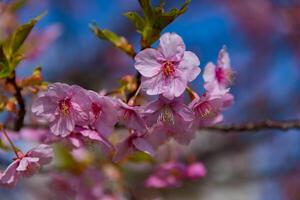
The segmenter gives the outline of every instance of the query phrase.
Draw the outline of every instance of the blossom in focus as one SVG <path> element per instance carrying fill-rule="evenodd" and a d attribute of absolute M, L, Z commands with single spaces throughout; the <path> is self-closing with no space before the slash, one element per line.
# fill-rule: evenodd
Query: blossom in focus
<path fill-rule="evenodd" d="M 17 156 L 14 160 L 7 168 L 4 172 L 0 173 L 0 185 L 3 186 L 14 186 L 16 185 L 19 178 L 23 176 L 27 177 L 32 175 L 38 171 L 42 166 L 47 164 L 51 162 L 53 154 L 53 151 L 51 147 L 47 145 L 43 144 L 40 145 L 32 149 L 25 154 L 19 151 Z"/>
<path fill-rule="evenodd" d="M 139 106 L 131 106 L 127 104 L 120 100 L 118 102 L 117 108 L 118 106 L 118 111 L 119 121 L 123 124 L 129 129 L 131 129 L 139 131 L 143 131 L 147 128 L 145 123 L 141 116 L 141 111 Z"/>
<path fill-rule="evenodd" d="M 50 129 L 53 134 L 65 137 L 71 133 L 74 129 L 75 125 L 83 125 L 87 123 L 88 119 L 88 115 L 87 110 L 89 101 L 84 89 L 76 85 L 70 86 L 66 84 L 60 83 L 55 83 L 50 85 L 48 91 L 40 95 L 34 103 L 33 102 L 32 111 L 37 118 L 45 120 L 49 122 Z"/>
<path fill-rule="evenodd" d="M 146 138 L 147 134 L 142 134 L 135 131 L 133 131 L 130 135 L 121 142 L 116 145 L 116 153 L 113 159 L 116 163 L 132 153 L 136 151 L 141 151 L 150 155 L 154 155 L 155 151 L 151 144 L 148 142 Z"/>
<path fill-rule="evenodd" d="M 177 142 L 184 144 L 189 143 L 190 140 L 195 131 L 191 129 L 191 124 L 194 119 L 193 113 L 191 109 L 183 103 L 182 98 L 176 98 L 172 100 L 167 99 L 162 96 L 161 95 L 158 99 L 148 103 L 143 110 L 143 115 L 145 120 L 148 125 L 152 127 L 151 135 L 148 137 L 156 138 L 156 140 L 165 138 L 173 137 Z"/>
<path fill-rule="evenodd" d="M 218 57 L 217 65 L 216 65 L 211 62 L 208 63 L 205 68 L 203 76 L 205 84 L 204 85 L 205 89 L 210 93 L 214 95 L 222 95 L 228 92 L 230 88 L 228 87 L 232 84 L 233 76 L 233 72 L 231 68 L 229 55 L 225 47 L 223 47 L 220 51 Z"/>
<path fill-rule="evenodd" d="M 181 37 L 175 33 L 166 33 L 161 36 L 159 45 L 158 49 L 148 48 L 138 53 L 135 58 L 135 68 L 141 73 L 142 77 L 141 85 L 148 95 L 156 95 L 161 94 L 165 97 L 169 99 L 181 96 L 185 90 L 188 82 L 193 81 L 199 74 L 201 70 L 199 69 L 200 62 L 198 58 L 194 53 L 190 51 L 186 51 L 185 45 Z"/>

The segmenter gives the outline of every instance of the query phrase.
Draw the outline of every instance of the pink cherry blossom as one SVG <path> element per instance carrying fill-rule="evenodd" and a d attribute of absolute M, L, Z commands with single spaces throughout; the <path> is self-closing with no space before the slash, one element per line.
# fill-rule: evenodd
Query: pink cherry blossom
<path fill-rule="evenodd" d="M 76 127 L 72 133 L 66 137 L 67 140 L 71 142 L 72 145 L 76 148 L 80 148 L 84 146 L 84 144 L 86 144 L 90 142 L 97 143 L 99 143 L 101 146 L 104 154 L 108 155 L 113 149 L 114 147 L 106 137 L 95 130 L 92 130 L 88 128 L 84 127 Z"/>
<path fill-rule="evenodd" d="M 202 164 L 204 163 L 198 162 L 194 162 L 196 163 L 192 163 L 187 166 L 186 173 L 187 178 L 192 180 L 196 180 L 205 176 L 206 176 L 206 169 L 204 165 Z"/>
<path fill-rule="evenodd" d="M 172 100 L 167 99 L 162 96 L 161 95 L 158 99 L 151 102 L 146 105 L 143 110 L 143 115 L 146 122 L 149 126 L 153 126 L 152 129 L 150 138 L 155 138 L 156 141 L 160 136 L 162 140 L 166 138 L 173 137 L 177 142 L 185 144 L 189 142 L 193 134 L 194 130 L 191 129 L 191 124 L 194 119 L 194 116 L 192 110 L 182 102 L 182 98 L 176 98 Z"/>
<path fill-rule="evenodd" d="M 142 134 L 135 131 L 132 131 L 130 135 L 121 142 L 116 145 L 116 153 L 113 158 L 114 162 L 117 162 L 121 160 L 132 153 L 136 151 L 141 151 L 150 155 L 154 155 L 155 151 L 154 149 L 151 145 L 146 139 L 147 133 Z"/>
<path fill-rule="evenodd" d="M 119 122 L 123 124 L 129 129 L 131 129 L 139 131 L 143 131 L 147 128 L 145 123 L 141 116 L 141 113 L 140 106 L 130 106 L 122 101 L 120 100 L 119 100 L 117 105 L 118 109 Z"/>
<path fill-rule="evenodd" d="M 115 103 L 113 99 L 109 97 L 100 95 L 95 92 L 91 91 L 88 91 L 87 93 L 90 99 L 90 108 L 89 117 L 90 115 L 89 123 L 94 126 L 97 131 L 103 135 L 107 136 L 111 134 L 113 131 L 114 127 L 118 120 L 118 115 L 117 110 L 115 107 Z"/>
<path fill-rule="evenodd" d="M 135 58 L 135 68 L 141 73 L 142 77 L 142 81 L 141 85 L 148 95 L 154 95 L 161 94 L 165 97 L 169 99 L 181 96 L 185 90 L 187 83 L 193 81 L 199 74 L 201 70 L 199 69 L 200 62 L 197 56 L 193 52 L 189 51 L 185 51 L 185 45 L 181 37 L 175 33 L 166 33 L 161 36 L 159 45 L 158 49 L 147 48 L 138 53 Z"/>
<path fill-rule="evenodd" d="M 210 62 L 205 66 L 203 77 L 205 82 L 204 86 L 206 90 L 210 93 L 214 95 L 222 95 L 228 92 L 229 92 L 229 86 L 231 85 L 233 77 L 233 72 L 230 65 L 230 60 L 229 55 L 225 47 L 224 47 L 220 50 L 218 58 L 217 65 L 217 66 Z"/>
<path fill-rule="evenodd" d="M 42 166 L 47 164 L 51 162 L 53 154 L 52 148 L 50 146 L 43 144 L 40 145 L 32 149 L 25 154 L 21 153 L 23 152 L 18 152 L 18 156 L 14 160 L 7 168 L 3 173 L 0 173 L 0 186 L 14 186 L 18 183 L 17 182 L 20 177 L 25 176 L 27 177 L 32 175 L 38 171 Z"/>
<path fill-rule="evenodd" d="M 39 119 L 43 119 L 49 122 L 50 130 L 56 135 L 60 136 L 65 137 L 71 133 L 74 129 L 76 125 L 81 125 L 87 123 L 88 117 L 87 109 L 89 105 L 88 104 L 88 98 L 84 90 L 80 87 L 75 85 L 71 86 L 61 83 L 55 83 L 51 85 L 46 93 L 40 95 L 34 103 L 32 107 L 32 111 Z"/>
<path fill-rule="evenodd" d="M 194 126 L 195 124 L 196 128 L 203 126 L 209 126 L 217 123 L 223 120 L 223 116 L 221 115 L 222 103 L 222 99 L 219 97 L 213 97 L 208 94 L 205 94 L 202 96 L 194 99 L 189 105 L 190 109 L 193 110 L 195 117 L 194 122 Z"/>

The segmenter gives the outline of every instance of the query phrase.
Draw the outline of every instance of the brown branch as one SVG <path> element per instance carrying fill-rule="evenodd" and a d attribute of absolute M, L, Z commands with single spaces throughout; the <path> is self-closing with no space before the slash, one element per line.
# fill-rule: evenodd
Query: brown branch
<path fill-rule="evenodd" d="M 25 115 L 26 113 L 25 101 L 23 97 L 21 92 L 22 90 L 22 88 L 18 86 L 16 81 L 16 77 L 15 70 L 12 75 L 12 77 L 7 78 L 7 82 L 11 84 L 13 87 L 15 91 L 14 93 L 14 97 L 15 97 L 18 103 L 19 107 L 18 113 L 17 114 L 17 118 L 15 122 L 14 129 L 14 130 L 18 131 L 23 127 Z"/>
<path fill-rule="evenodd" d="M 251 122 L 232 124 L 222 124 L 204 128 L 201 130 L 213 131 L 217 131 L 226 133 L 235 132 L 252 132 L 264 130 L 280 130 L 285 131 L 293 129 L 299 129 L 300 131 L 300 119 L 295 119 L 297 120 L 284 120 L 280 121 L 272 120 L 268 120 L 255 122 Z"/>

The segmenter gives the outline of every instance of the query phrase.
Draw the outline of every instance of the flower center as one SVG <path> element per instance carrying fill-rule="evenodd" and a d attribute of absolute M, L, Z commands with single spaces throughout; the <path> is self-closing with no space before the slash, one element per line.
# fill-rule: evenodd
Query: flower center
<path fill-rule="evenodd" d="M 99 115 L 100 116 L 102 112 L 101 106 L 98 104 L 93 102 L 91 105 L 91 108 L 93 113 L 95 117 L 95 119 L 98 119 Z"/>
<path fill-rule="evenodd" d="M 232 71 L 230 69 L 226 69 L 218 67 L 215 72 L 216 77 L 218 82 L 223 85 L 227 86 L 231 84 L 233 75 Z"/>
<path fill-rule="evenodd" d="M 59 108 L 62 114 L 63 113 L 65 115 L 66 115 L 70 114 L 71 104 L 71 98 L 67 97 L 65 98 L 61 100 L 60 100 L 59 104 Z"/>
<path fill-rule="evenodd" d="M 173 75 L 175 72 L 175 68 L 174 63 L 170 61 L 165 61 L 167 62 L 164 62 L 162 66 L 162 70 L 164 74 L 164 75 L 168 77 Z"/>
<path fill-rule="evenodd" d="M 174 125 L 175 121 L 174 119 L 174 115 L 171 109 L 167 106 L 163 108 L 162 107 L 162 112 L 160 114 L 158 118 L 158 121 L 165 123 L 169 123 Z"/>
<path fill-rule="evenodd" d="M 217 113 L 214 109 L 212 105 L 207 101 L 203 101 L 205 102 L 200 103 L 195 109 L 196 112 L 198 116 L 199 116 L 203 119 L 211 118 L 216 116 L 217 114 Z"/>

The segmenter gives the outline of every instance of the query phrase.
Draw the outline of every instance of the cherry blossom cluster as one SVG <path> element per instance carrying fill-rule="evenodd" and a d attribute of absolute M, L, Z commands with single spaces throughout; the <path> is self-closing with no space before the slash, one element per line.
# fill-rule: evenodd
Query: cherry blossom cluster
<path fill-rule="evenodd" d="M 48 123 L 51 131 L 56 137 L 69 140 L 76 148 L 82 145 L 87 141 L 91 140 L 100 143 L 105 153 L 113 155 L 113 161 L 119 161 L 134 151 L 140 151 L 154 155 L 157 148 L 171 138 L 175 139 L 179 144 L 188 144 L 194 136 L 197 129 L 203 127 L 212 125 L 222 120 L 221 112 L 232 104 L 234 98 L 229 92 L 233 74 L 230 65 L 229 56 L 225 48 L 221 49 L 216 65 L 208 63 L 203 73 L 205 94 L 199 95 L 188 87 L 188 83 L 196 79 L 200 72 L 198 57 L 192 51 L 187 51 L 184 43 L 181 37 L 175 33 L 166 33 L 160 37 L 160 43 L 157 49 L 147 48 L 138 53 L 135 58 L 135 67 L 142 76 L 141 87 L 149 95 L 158 95 L 157 99 L 148 102 L 143 105 L 136 105 L 133 98 L 126 102 L 110 96 L 85 89 L 79 86 L 60 83 L 51 84 L 46 92 L 40 93 L 32 107 L 32 111 L 38 119 Z M 112 144 L 109 138 L 113 133 L 116 124 L 124 126 L 129 130 L 129 136 L 116 144 Z M 187 89 L 192 97 L 191 103 L 185 104 L 184 93 Z"/>

